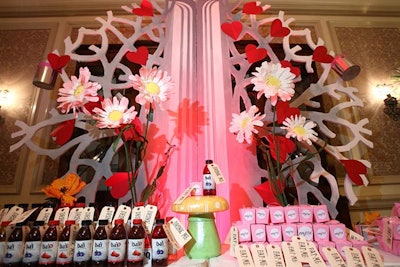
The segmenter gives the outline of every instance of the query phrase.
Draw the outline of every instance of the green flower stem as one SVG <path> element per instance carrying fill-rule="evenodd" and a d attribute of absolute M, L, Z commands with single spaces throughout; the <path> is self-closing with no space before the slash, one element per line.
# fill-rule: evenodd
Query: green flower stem
<path fill-rule="evenodd" d="M 126 158 L 128 170 L 128 176 L 129 186 L 131 194 L 132 200 L 132 204 L 136 203 L 137 198 L 136 187 L 136 175 L 133 175 L 134 171 L 133 167 L 134 168 L 131 158 L 130 148 L 129 148 L 126 140 L 123 134 L 122 133 L 121 138 L 123 142 Z"/>

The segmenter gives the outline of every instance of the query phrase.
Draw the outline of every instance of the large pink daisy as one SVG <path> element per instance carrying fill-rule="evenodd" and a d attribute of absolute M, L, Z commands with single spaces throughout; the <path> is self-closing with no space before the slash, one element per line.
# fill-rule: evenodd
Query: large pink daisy
<path fill-rule="evenodd" d="M 263 124 L 262 120 L 265 116 L 265 114 L 259 115 L 257 106 L 252 105 L 248 112 L 244 111 L 239 114 L 232 114 L 232 118 L 231 125 L 229 129 L 230 132 L 236 134 L 236 139 L 239 143 L 243 143 L 245 140 L 248 144 L 252 143 L 252 133 L 259 133 L 255 126 L 262 126 Z"/>

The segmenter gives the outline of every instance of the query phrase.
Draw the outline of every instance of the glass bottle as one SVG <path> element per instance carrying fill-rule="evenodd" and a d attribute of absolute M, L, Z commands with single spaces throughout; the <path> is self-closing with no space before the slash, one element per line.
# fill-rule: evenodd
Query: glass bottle
<path fill-rule="evenodd" d="M 6 251 L 5 255 L 3 259 L 3 267 L 21 266 L 23 250 L 23 231 L 22 229 L 23 223 L 17 223 L 7 240 Z"/>
<path fill-rule="evenodd" d="M 74 256 L 73 260 L 74 264 L 74 266 L 90 266 L 91 253 L 92 247 L 92 236 L 90 226 L 92 222 L 90 221 L 92 220 L 82 220 L 81 225 L 80 229 L 79 229 L 75 239 Z"/>
<path fill-rule="evenodd" d="M 25 266 L 38 266 L 39 258 L 39 253 L 41 246 L 41 232 L 40 227 L 44 226 L 44 221 L 34 221 L 33 226 L 29 232 L 26 237 L 25 247 L 23 255 L 22 265 Z"/>
<path fill-rule="evenodd" d="M 206 160 L 206 164 L 203 170 L 203 195 L 207 196 L 208 195 L 216 195 L 216 185 L 214 180 L 207 166 L 208 164 L 212 164 L 214 162 L 211 160 Z"/>
<path fill-rule="evenodd" d="M 134 218 L 133 223 L 128 235 L 127 264 L 128 267 L 139 266 L 143 266 L 144 256 L 145 239 L 146 233 L 142 223 L 142 219 L 135 219 Z"/>
<path fill-rule="evenodd" d="M 63 229 L 60 235 L 58 245 L 58 249 L 56 261 L 56 265 L 59 266 L 72 266 L 74 251 L 74 245 L 73 241 L 71 237 L 71 226 L 75 224 L 75 220 L 67 220 Z"/>
<path fill-rule="evenodd" d="M 164 219 L 157 219 L 154 227 L 152 231 L 151 239 L 152 249 L 152 265 L 153 267 L 158 266 L 167 266 L 168 262 L 168 239 L 163 227 L 164 221 Z"/>
<path fill-rule="evenodd" d="M 93 237 L 92 263 L 92 266 L 107 266 L 108 237 L 106 229 L 106 227 L 108 224 L 108 220 L 99 220 L 97 229 L 96 230 Z"/>
<path fill-rule="evenodd" d="M 39 260 L 39 266 L 55 266 L 55 264 L 57 256 L 57 248 L 58 232 L 57 228 L 59 224 L 59 220 L 52 220 L 48 222 L 48 227 L 43 235 L 42 241 L 41 243 L 39 255 L 40 255 Z"/>
<path fill-rule="evenodd" d="M 116 266 L 120 267 L 124 266 L 125 257 L 126 251 L 126 242 L 127 236 L 124 224 L 124 220 L 122 219 L 116 219 L 114 222 L 114 226 L 111 232 L 110 236 L 108 252 L 108 266 Z"/>
<path fill-rule="evenodd" d="M 3 261 L 4 256 L 6 252 L 7 237 L 6 233 L 6 229 L 8 225 L 9 225 L 11 221 L 4 221 L 1 223 L 0 230 L 0 263 L 4 262 Z"/>
<path fill-rule="evenodd" d="M 171 243 L 168 239 L 168 261 L 176 261 L 177 259 L 177 249 L 173 246 L 172 241 Z M 166 221 L 167 223 L 174 217 L 166 217 Z"/>

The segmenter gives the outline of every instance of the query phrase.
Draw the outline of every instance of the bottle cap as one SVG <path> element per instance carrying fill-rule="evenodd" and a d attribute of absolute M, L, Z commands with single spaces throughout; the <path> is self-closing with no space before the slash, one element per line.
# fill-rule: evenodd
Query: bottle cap
<path fill-rule="evenodd" d="M 122 219 L 117 219 L 114 221 L 115 225 L 124 224 L 124 220 Z"/>
<path fill-rule="evenodd" d="M 206 164 L 212 164 L 213 162 L 213 160 L 208 159 L 207 161 L 206 159 Z"/>
<path fill-rule="evenodd" d="M 67 220 L 65 223 L 66 226 L 69 226 L 75 224 L 75 220 Z"/>
<path fill-rule="evenodd" d="M 58 220 L 50 220 L 48 223 L 49 226 L 55 226 L 59 225 L 60 221 Z"/>
<path fill-rule="evenodd" d="M 135 206 L 144 206 L 144 202 L 137 202 L 136 201 Z"/>
<path fill-rule="evenodd" d="M 78 207 L 83 207 L 84 208 L 85 207 L 85 203 L 83 203 L 79 202 L 81 203 L 77 203 L 76 202 L 75 207 L 80 208 Z"/>
<path fill-rule="evenodd" d="M 159 224 L 164 224 L 165 220 L 164 222 L 164 219 L 156 219 L 156 223 Z"/>
<path fill-rule="evenodd" d="M 103 220 L 99 220 L 98 223 L 98 224 L 103 226 L 108 224 L 109 221 L 106 219 L 101 219 Z"/>
<path fill-rule="evenodd" d="M 84 220 L 81 222 L 82 226 L 88 226 L 93 222 L 90 220 Z"/>
<path fill-rule="evenodd" d="M 169 222 L 170 220 L 174 218 L 175 217 L 170 216 L 168 217 L 166 217 L 166 222 Z"/>
<path fill-rule="evenodd" d="M 134 219 L 133 222 L 133 224 L 141 224 L 142 223 L 142 219 Z"/>
<path fill-rule="evenodd" d="M 33 224 L 33 226 L 42 226 L 46 223 L 43 221 L 35 221 Z"/>
<path fill-rule="evenodd" d="M 11 222 L 12 221 L 3 221 L 1 224 L 2 227 L 4 227 L 8 226 Z"/>

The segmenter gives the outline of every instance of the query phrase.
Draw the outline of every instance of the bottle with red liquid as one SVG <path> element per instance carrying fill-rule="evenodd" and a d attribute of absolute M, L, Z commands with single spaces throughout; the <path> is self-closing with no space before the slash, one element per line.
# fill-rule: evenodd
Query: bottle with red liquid
<path fill-rule="evenodd" d="M 15 227 L 8 238 L 7 242 L 5 255 L 3 259 L 3 267 L 6 267 L 21 266 L 23 250 L 23 231 L 22 229 L 23 223 L 17 223 Z"/>
<path fill-rule="evenodd" d="M 48 222 L 48 227 L 43 235 L 43 236 L 40 248 L 39 257 L 39 266 L 55 266 L 57 255 L 57 251 L 58 243 L 57 245 L 58 236 L 58 232 L 57 228 L 59 224 L 59 220 L 52 220 Z"/>
<path fill-rule="evenodd" d="M 177 254 L 177 249 L 173 246 L 172 241 L 171 243 L 168 239 L 168 261 L 171 262 L 176 261 L 178 257 Z M 167 223 L 174 218 L 172 217 L 166 217 L 166 221 Z"/>
<path fill-rule="evenodd" d="M 56 261 L 56 266 L 63 266 L 68 267 L 73 265 L 74 245 L 72 241 L 73 241 L 71 237 L 71 226 L 75 224 L 75 220 L 67 220 L 63 229 L 60 235 L 58 245 L 58 249 Z"/>
<path fill-rule="evenodd" d="M 107 266 L 108 244 L 109 241 L 108 238 L 106 227 L 108 224 L 108 220 L 99 220 L 97 229 L 96 230 L 93 237 L 92 263 L 92 266 Z"/>
<path fill-rule="evenodd" d="M 40 227 L 44 227 L 44 221 L 35 221 L 33 225 L 33 226 L 29 232 L 26 237 L 25 246 L 22 263 L 23 266 L 38 266 L 39 258 L 40 254 L 39 253 L 41 246 L 41 232 Z"/>
<path fill-rule="evenodd" d="M 111 232 L 110 237 L 108 251 L 108 266 L 114 266 L 123 267 L 124 265 L 125 258 L 126 252 L 126 243 L 127 235 L 124 224 L 124 220 L 122 219 L 116 219 L 114 222 L 114 226 Z"/>
<path fill-rule="evenodd" d="M 74 264 L 74 266 L 90 266 L 92 246 L 92 235 L 90 227 L 91 223 L 92 223 L 91 220 L 82 220 L 81 225 L 80 229 L 79 229 L 75 239 L 74 256 L 73 260 Z"/>
<path fill-rule="evenodd" d="M 168 264 L 168 239 L 163 227 L 164 223 L 164 219 L 157 219 L 154 227 L 152 231 L 151 239 L 152 249 L 152 267 L 161 266 L 167 266 Z"/>
<path fill-rule="evenodd" d="M 9 225 L 11 221 L 3 221 L 0 226 L 0 263 L 2 263 L 6 252 L 7 236 L 6 229 L 8 225 Z"/>
<path fill-rule="evenodd" d="M 203 195 L 207 196 L 208 195 L 216 195 L 216 184 L 207 166 L 208 164 L 212 164 L 214 162 L 211 160 L 206 160 L 206 164 L 203 170 Z"/>
<path fill-rule="evenodd" d="M 144 257 L 144 252 L 146 232 L 144 226 L 143 228 L 142 219 L 135 219 L 134 218 L 133 223 L 128 235 L 127 264 L 128 267 L 139 266 L 143 266 Z"/>

